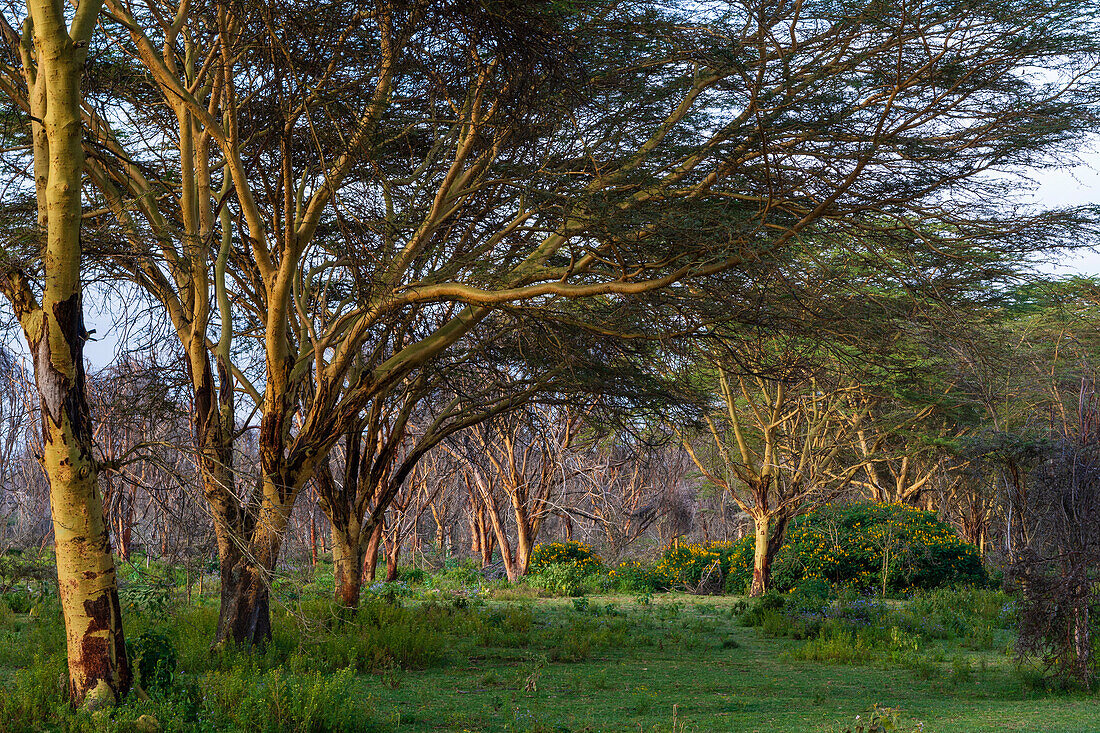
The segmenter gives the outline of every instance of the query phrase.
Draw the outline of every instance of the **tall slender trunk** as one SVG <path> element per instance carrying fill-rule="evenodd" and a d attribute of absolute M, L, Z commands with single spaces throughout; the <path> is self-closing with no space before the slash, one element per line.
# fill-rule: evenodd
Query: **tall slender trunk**
<path fill-rule="evenodd" d="M 1091 658 L 1091 642 L 1089 620 L 1089 609 L 1085 594 L 1080 594 L 1072 611 L 1072 647 L 1074 651 L 1074 663 L 1078 679 L 1084 687 L 1090 688 L 1092 681 Z"/>
<path fill-rule="evenodd" d="M 364 554 L 364 563 L 363 572 L 364 582 L 373 583 L 376 578 L 379 549 L 383 535 L 383 522 L 378 522 L 374 527 L 368 540 Z"/>
<path fill-rule="evenodd" d="M 475 556 L 480 554 L 481 548 L 480 537 L 478 531 L 478 527 L 472 507 L 466 518 L 470 535 L 470 552 Z"/>
<path fill-rule="evenodd" d="M 80 86 L 86 51 L 102 1 L 85 0 L 78 5 L 69 27 L 60 4 L 52 0 L 29 0 L 20 52 L 32 106 L 32 139 L 39 225 L 43 232 L 42 267 L 45 276 L 40 307 L 22 272 L 10 269 L 3 273 L 3 289 L 19 318 L 34 364 L 35 378 L 41 404 L 43 439 L 42 465 L 49 480 L 59 592 L 66 632 L 71 703 L 93 707 L 117 701 L 131 686 L 131 674 L 125 649 L 114 562 L 91 443 L 92 435 L 83 368 L 83 347 L 88 335 L 83 322 L 80 270 L 81 187 L 84 161 Z"/>
<path fill-rule="evenodd" d="M 505 531 L 495 499 L 490 493 L 485 493 L 485 510 L 489 517 L 499 547 L 507 578 L 511 582 L 517 581 L 519 577 L 515 564 L 511 544 Z"/>
<path fill-rule="evenodd" d="M 515 504 L 514 511 L 517 527 L 517 543 L 513 563 L 515 578 L 512 578 L 513 582 L 526 575 L 533 549 L 534 531 L 526 511 L 521 505 Z"/>
<path fill-rule="evenodd" d="M 764 515 L 754 517 L 754 558 L 753 575 L 750 596 L 761 596 L 767 591 L 770 585 L 770 574 L 771 570 L 767 555 L 769 533 L 770 515 Z"/>
<path fill-rule="evenodd" d="M 397 579 L 398 573 L 398 564 L 401 547 L 401 543 L 395 532 L 394 538 L 390 541 L 384 540 L 385 555 L 386 563 L 386 582 L 391 582 Z"/>

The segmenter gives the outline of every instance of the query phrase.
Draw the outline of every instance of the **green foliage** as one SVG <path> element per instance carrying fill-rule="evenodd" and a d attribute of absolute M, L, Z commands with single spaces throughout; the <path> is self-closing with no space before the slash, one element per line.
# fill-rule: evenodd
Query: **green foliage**
<path fill-rule="evenodd" d="M 369 604 L 373 600 L 380 600 L 392 604 L 398 603 L 399 599 L 411 597 L 413 593 L 407 582 L 400 580 L 393 581 L 383 581 L 372 584 L 362 592 L 361 601 Z"/>
<path fill-rule="evenodd" d="M 820 579 L 816 578 L 810 578 L 802 582 L 792 590 L 787 598 L 786 605 L 787 609 L 794 613 L 803 615 L 824 613 L 828 605 L 832 591 L 829 585 Z"/>
<path fill-rule="evenodd" d="M 7 608 L 10 612 L 19 614 L 28 613 L 33 607 L 35 602 L 33 597 L 28 592 L 13 591 L 0 595 L 0 604 Z"/>
<path fill-rule="evenodd" d="M 848 595 L 826 608 L 823 613 L 800 616 L 790 613 L 789 603 L 784 606 L 788 627 L 784 628 L 773 619 L 773 636 L 798 637 L 796 631 L 800 622 L 808 629 L 817 621 L 819 632 L 790 654 L 794 659 L 841 664 L 866 664 L 876 661 L 884 661 L 913 670 L 922 680 L 939 675 L 935 642 L 949 641 L 963 648 L 973 650 L 993 650 L 1010 637 L 1012 620 L 1011 605 L 1004 593 L 971 587 L 956 589 L 939 589 L 915 594 L 909 604 L 891 605 L 874 599 Z M 969 683 L 971 671 L 967 661 L 966 667 L 951 671 L 951 681 L 955 684 Z M 765 621 L 778 611 L 769 610 L 759 615 Z"/>
<path fill-rule="evenodd" d="M 585 582 L 589 576 L 589 571 L 583 566 L 571 563 L 554 563 L 541 567 L 537 573 L 530 576 L 527 582 L 556 594 L 568 596 L 578 596 L 583 594 L 585 589 Z"/>
<path fill-rule="evenodd" d="M 755 627 L 762 625 L 766 614 L 771 611 L 781 611 L 786 604 L 786 596 L 773 591 L 769 591 L 763 595 L 752 600 L 747 610 L 740 615 L 740 623 L 745 626 Z"/>
<path fill-rule="evenodd" d="M 422 585 L 430 578 L 429 574 L 423 569 L 414 567 L 403 570 L 400 574 L 400 579 L 405 581 L 408 585 Z"/>
<path fill-rule="evenodd" d="M 617 588 L 628 593 L 686 590 L 694 592 L 718 592 L 724 588 L 728 574 L 738 562 L 741 552 L 741 543 L 710 542 L 669 546 L 653 564 L 633 559 L 622 562 L 609 573 Z M 751 553 L 748 561 L 751 568 Z"/>
<path fill-rule="evenodd" d="M 456 585 L 464 587 L 472 586 L 479 587 L 484 579 L 475 561 L 471 559 L 456 560 L 448 557 L 444 564 L 443 570 L 432 577 L 432 585 L 439 587 L 450 585 Z"/>
<path fill-rule="evenodd" d="M 236 729 L 244 731 L 355 731 L 369 728 L 373 712 L 370 700 L 354 694 L 354 670 L 347 668 L 331 673 L 290 674 L 277 667 L 256 679 L 233 675 L 212 675 L 204 687 L 219 709 L 232 710 Z"/>
<path fill-rule="evenodd" d="M 898 711 L 891 708 L 881 707 L 877 702 L 871 709 L 856 717 L 854 724 L 841 729 L 841 733 L 887 733 L 895 731 L 902 732 L 900 717 Z M 923 724 L 911 730 L 920 732 L 923 728 Z"/>
<path fill-rule="evenodd" d="M 14 589 L 27 593 L 36 591 L 40 594 L 49 592 L 56 587 L 56 573 L 53 558 L 49 553 L 42 552 L 10 550 L 0 554 L 0 590 L 5 596 Z"/>
<path fill-rule="evenodd" d="M 175 682 L 178 662 L 178 652 L 170 639 L 165 634 L 155 631 L 147 631 L 127 643 L 127 650 L 139 684 L 148 691 L 171 688 Z"/>
<path fill-rule="evenodd" d="M 772 567 L 773 588 L 786 591 L 811 580 L 862 590 L 881 590 L 884 576 L 886 591 L 896 594 L 953 585 L 983 585 L 986 579 L 978 549 L 960 540 L 950 527 L 937 519 L 933 513 L 898 504 L 827 505 L 794 520 Z M 734 559 L 726 588 L 744 587 L 752 578 L 752 538 L 746 538 L 730 553 Z"/>
<path fill-rule="evenodd" d="M 501 602 L 494 599 L 457 609 L 430 588 L 398 605 L 372 598 L 355 614 L 340 614 L 330 599 L 303 601 L 292 609 L 273 607 L 273 638 L 264 650 L 209 649 L 217 611 L 208 605 L 183 606 L 169 620 L 127 616 L 127 635 L 132 653 L 152 627 L 178 651 L 177 675 L 171 687 L 150 690 L 150 700 L 133 695 L 112 711 L 93 715 L 69 709 L 64 692 L 64 638 L 57 609 L 44 607 L 44 616 L 10 616 L 0 632 L 0 728 L 14 732 L 46 730 L 127 733 L 141 729 L 136 721 L 147 714 L 165 731 L 192 731 L 497 730 L 668 730 L 669 704 L 680 701 L 684 730 L 753 730 L 765 718 L 773 730 L 810 733 L 836 729 L 835 720 L 851 721 L 870 700 L 852 696 L 852 688 L 892 691 L 885 703 L 909 710 L 926 709 L 929 696 L 946 709 L 938 719 L 925 712 L 927 729 L 953 733 L 1001 729 L 1011 721 L 1026 721 L 1031 728 L 1063 732 L 1090 729 L 1082 716 L 1095 715 L 1097 703 L 1087 696 L 1066 707 L 1064 698 L 1025 688 L 1004 651 L 1013 614 L 1005 596 L 984 589 L 940 590 L 917 594 L 911 601 L 885 602 L 845 592 L 821 613 L 797 610 L 799 593 L 817 599 L 814 587 L 747 600 L 656 595 L 648 606 L 635 606 L 627 597 Z M 995 654 L 970 651 L 971 629 L 994 623 Z M 736 626 L 738 614 L 762 606 L 761 634 Z M 731 693 L 728 683 L 731 660 L 752 670 Z M 911 683 L 898 685 L 898 668 L 911 671 Z M 943 692 L 955 686 L 979 695 Z M 814 642 L 793 642 L 812 631 Z M 1042 719 L 1053 711 L 1071 718 Z"/>
<path fill-rule="evenodd" d="M 172 604 L 176 584 L 169 574 L 163 574 L 135 572 L 120 583 L 119 592 L 120 604 L 124 610 L 152 615 L 162 615 L 167 613 Z"/>
<path fill-rule="evenodd" d="M 583 576 L 601 572 L 604 566 L 603 562 L 589 544 L 572 541 L 563 542 L 543 543 L 536 545 L 532 552 L 529 564 L 529 572 L 536 574 L 551 566 L 570 566 L 576 568 Z"/>
<path fill-rule="evenodd" d="M 12 732 L 40 730 L 42 721 L 48 720 L 67 706 L 67 671 L 64 655 L 53 654 L 47 657 L 36 655 L 27 668 L 18 670 L 10 682 L 6 681 L 4 694 L 0 695 L 0 718 L 3 722 L 4 729 Z"/>
<path fill-rule="evenodd" d="M 802 646 L 792 652 L 791 656 L 795 659 L 836 664 L 866 664 L 874 658 L 874 649 L 866 636 L 850 630 L 830 625 L 820 635 L 808 641 Z"/>

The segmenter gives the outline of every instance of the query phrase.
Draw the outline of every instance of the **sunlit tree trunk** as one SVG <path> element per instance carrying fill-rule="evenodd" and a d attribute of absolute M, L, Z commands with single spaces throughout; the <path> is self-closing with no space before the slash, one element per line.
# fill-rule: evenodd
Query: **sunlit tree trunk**
<path fill-rule="evenodd" d="M 334 571 L 335 599 L 343 607 L 354 608 L 358 605 L 363 576 L 363 555 L 361 551 L 359 522 L 356 517 L 345 527 L 341 527 L 336 524 L 331 524 Z"/>
<path fill-rule="evenodd" d="M 18 316 L 32 356 L 42 411 L 43 449 L 42 464 L 49 480 L 59 591 L 66 632 L 70 698 L 73 704 L 95 707 L 117 701 L 131 686 L 131 674 L 125 649 L 115 570 L 97 477 L 83 369 L 83 346 L 88 336 L 83 322 L 80 274 L 81 191 L 83 163 L 80 83 L 88 45 L 102 2 L 81 1 L 68 28 L 62 5 L 52 0 L 29 0 L 21 47 L 24 72 L 31 99 L 35 185 L 38 199 L 38 222 L 43 233 L 42 264 L 45 275 L 40 306 L 21 271 L 4 272 L 3 288 Z"/>

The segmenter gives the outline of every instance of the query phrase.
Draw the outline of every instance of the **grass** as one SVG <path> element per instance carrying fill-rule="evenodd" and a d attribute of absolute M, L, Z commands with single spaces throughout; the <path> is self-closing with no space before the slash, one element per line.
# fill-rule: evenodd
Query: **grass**
<path fill-rule="evenodd" d="M 211 653 L 208 645 L 216 610 L 207 602 L 176 610 L 168 625 L 153 615 L 129 614 L 127 632 L 130 639 L 153 627 L 165 632 L 179 653 L 176 689 L 98 716 L 67 713 L 56 679 L 63 668 L 63 640 L 55 610 L 44 606 L 36 614 L 0 613 L 0 727 L 9 730 L 137 730 L 138 715 L 153 714 L 164 730 L 266 730 L 509 731 L 672 731 L 675 704 L 677 731 L 816 732 L 843 730 L 875 703 L 898 710 L 902 732 L 957 733 L 984 731 L 1080 732 L 1097 730 L 1100 697 L 1039 691 L 1017 672 L 998 632 L 982 624 L 998 612 L 983 598 L 974 599 L 977 633 L 953 615 L 960 603 L 948 597 L 915 603 L 919 618 L 904 604 L 894 604 L 888 631 L 847 638 L 848 647 L 865 645 L 854 658 L 845 658 L 844 625 L 818 639 L 785 638 L 777 620 L 769 631 L 740 625 L 745 606 L 738 598 L 658 594 L 646 599 L 623 595 L 566 598 L 472 599 L 369 601 L 356 617 L 341 623 L 324 601 L 301 600 L 275 614 L 276 638 L 263 654 Z"/>

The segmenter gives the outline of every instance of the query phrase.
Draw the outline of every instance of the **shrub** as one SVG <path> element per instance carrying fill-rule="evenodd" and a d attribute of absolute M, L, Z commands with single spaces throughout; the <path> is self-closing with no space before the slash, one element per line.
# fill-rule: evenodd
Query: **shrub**
<path fill-rule="evenodd" d="M 68 679 L 64 655 L 54 655 L 47 658 L 35 657 L 33 663 L 28 668 L 17 671 L 11 681 L 5 683 L 4 695 L 0 695 L 0 714 L 5 730 L 14 731 L 28 731 L 41 730 L 42 722 L 49 719 L 54 711 L 67 706 L 67 688 L 58 681 Z"/>
<path fill-rule="evenodd" d="M 474 560 L 469 558 L 458 560 L 449 557 L 444 564 L 443 570 L 433 577 L 433 582 L 438 581 L 449 581 L 464 586 L 480 586 L 483 580 L 483 576 Z"/>
<path fill-rule="evenodd" d="M 676 589 L 694 592 L 718 592 L 727 587 L 726 580 L 731 571 L 740 561 L 741 543 L 711 542 L 671 546 L 652 564 L 637 560 L 627 560 L 609 572 L 609 576 L 621 592 L 632 593 L 655 592 Z M 748 560 L 751 567 L 751 553 Z"/>
<path fill-rule="evenodd" d="M 155 574 L 133 573 L 124 583 L 120 583 L 119 594 L 120 603 L 123 609 L 156 616 L 165 614 L 171 605 L 175 585 L 171 578 L 159 576 Z"/>
<path fill-rule="evenodd" d="M 427 572 L 420 568 L 408 568 L 400 573 L 400 579 L 411 585 L 421 585 L 428 581 L 429 576 Z"/>
<path fill-rule="evenodd" d="M 768 613 L 782 610 L 786 603 L 786 598 L 778 593 L 771 591 L 755 599 L 741 615 L 739 620 L 741 625 L 752 627 L 762 626 Z"/>
<path fill-rule="evenodd" d="M 675 588 L 693 590 L 701 590 L 708 588 L 718 590 L 723 586 L 728 563 L 723 569 L 723 554 L 716 549 L 713 543 L 703 544 L 677 545 L 669 547 L 658 561 L 655 570 L 662 581 L 663 589 Z"/>
<path fill-rule="evenodd" d="M 954 585 L 983 585 L 987 581 L 978 549 L 960 540 L 952 529 L 933 514 L 900 504 L 876 504 L 860 503 L 851 505 L 826 505 L 794 520 L 772 566 L 773 587 L 785 591 L 811 580 L 862 590 L 880 590 L 884 587 L 891 594 Z M 753 538 L 747 537 L 730 550 L 731 563 L 727 589 L 741 589 L 751 581 Z"/>
<path fill-rule="evenodd" d="M 653 565 L 634 559 L 621 562 L 616 568 L 609 571 L 609 575 L 617 587 L 621 592 L 635 594 L 648 594 L 661 589 L 663 581 L 657 574 Z"/>
<path fill-rule="evenodd" d="M 589 576 L 588 572 L 583 566 L 571 563 L 554 563 L 544 566 L 536 573 L 527 577 L 529 583 L 557 594 L 569 596 L 576 596 L 583 595 L 585 588 L 585 581 Z"/>
<path fill-rule="evenodd" d="M 817 614 L 822 614 L 828 605 L 831 592 L 830 586 L 819 579 L 812 578 L 802 582 L 792 590 L 786 601 L 787 609 L 791 612 L 802 615 Z"/>
<path fill-rule="evenodd" d="M 862 634 L 832 626 L 826 626 L 824 631 L 817 637 L 808 641 L 801 647 L 791 652 L 792 658 L 796 659 L 837 664 L 865 664 L 873 659 L 874 653 L 872 646 Z"/>
<path fill-rule="evenodd" d="M 139 683 L 146 690 L 167 689 L 175 682 L 178 657 L 177 651 L 169 638 L 163 634 L 149 630 L 127 644 Z"/>
<path fill-rule="evenodd" d="M 364 729 L 365 717 L 369 719 L 373 714 L 369 701 L 353 693 L 355 679 L 353 670 L 345 669 L 329 674 L 314 673 L 301 675 L 291 675 L 278 668 L 265 673 L 260 679 L 244 678 L 233 675 L 211 675 L 206 682 L 209 692 L 222 710 L 232 710 L 236 729 L 254 731 L 355 731 Z"/>
<path fill-rule="evenodd" d="M 27 592 L 33 587 L 40 593 L 50 592 L 57 584 L 53 558 L 43 552 L 9 550 L 8 552 L 0 553 L 0 591 L 7 592 L 18 587 Z"/>
<path fill-rule="evenodd" d="M 28 613 L 34 605 L 34 599 L 29 593 L 25 592 L 12 591 L 4 594 L 0 600 L 12 613 L 21 614 Z"/>
<path fill-rule="evenodd" d="M 533 549 L 529 564 L 529 572 L 537 574 L 552 566 L 565 566 L 574 568 L 581 576 L 585 576 L 602 572 L 604 566 L 602 561 L 594 552 L 590 545 L 573 541 L 563 542 L 543 543 L 538 545 Z"/>

